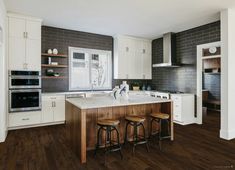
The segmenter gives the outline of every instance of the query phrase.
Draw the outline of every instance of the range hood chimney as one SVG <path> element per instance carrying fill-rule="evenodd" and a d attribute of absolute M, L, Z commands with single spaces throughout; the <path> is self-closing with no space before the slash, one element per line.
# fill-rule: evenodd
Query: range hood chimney
<path fill-rule="evenodd" d="M 163 35 L 163 61 L 164 62 L 160 63 L 153 64 L 153 67 L 179 67 L 178 63 L 177 65 L 176 62 L 176 44 L 175 40 L 176 42 L 175 34 L 174 34 L 170 32 L 171 33 L 167 33 Z"/>

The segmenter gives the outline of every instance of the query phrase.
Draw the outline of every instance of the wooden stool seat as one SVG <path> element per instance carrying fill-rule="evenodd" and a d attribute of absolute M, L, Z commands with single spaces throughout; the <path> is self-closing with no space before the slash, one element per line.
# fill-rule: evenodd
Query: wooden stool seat
<path fill-rule="evenodd" d="M 151 116 L 151 117 L 159 119 L 169 119 L 169 114 L 161 113 L 154 113 L 149 115 Z"/>
<path fill-rule="evenodd" d="M 98 120 L 97 124 L 99 125 L 106 126 L 116 126 L 121 122 L 119 120 L 111 119 L 104 119 L 102 120 Z"/>
<path fill-rule="evenodd" d="M 128 121 L 139 123 L 146 121 L 145 120 L 145 118 L 138 116 L 127 116 L 124 118 Z"/>

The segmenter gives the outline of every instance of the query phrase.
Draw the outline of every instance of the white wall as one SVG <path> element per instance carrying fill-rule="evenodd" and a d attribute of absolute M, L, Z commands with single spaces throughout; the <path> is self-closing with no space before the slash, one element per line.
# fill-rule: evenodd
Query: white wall
<path fill-rule="evenodd" d="M 228 9 L 221 12 L 221 51 L 222 55 L 221 64 L 221 122 L 220 137 L 229 140 L 235 138 L 235 83 L 235 77 L 234 73 L 235 73 L 234 67 L 235 59 L 235 10 L 233 9 Z"/>
<path fill-rule="evenodd" d="M 5 6 L 3 0 L 0 0 L 0 26 L 2 30 L 3 34 L 3 42 L 4 43 L 0 44 L 0 142 L 2 142 L 5 140 L 7 132 L 6 115 L 6 105 L 7 105 L 6 100 L 7 96 L 6 98 L 6 68 L 7 70 L 6 64 L 7 66 L 6 57 L 6 28 L 5 30 L 6 24 L 5 25 L 6 15 L 6 11 Z"/>

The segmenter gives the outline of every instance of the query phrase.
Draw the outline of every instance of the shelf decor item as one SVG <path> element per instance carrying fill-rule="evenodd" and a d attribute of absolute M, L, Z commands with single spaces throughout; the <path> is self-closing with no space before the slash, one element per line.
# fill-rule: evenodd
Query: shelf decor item
<path fill-rule="evenodd" d="M 53 50 L 53 54 L 56 55 L 58 54 L 58 51 L 55 47 Z"/>
<path fill-rule="evenodd" d="M 50 66 L 51 62 L 51 57 L 48 57 L 48 63 Z"/>
<path fill-rule="evenodd" d="M 133 91 L 139 91 L 140 89 L 139 83 L 138 82 L 134 82 L 132 85 Z"/>
<path fill-rule="evenodd" d="M 58 62 L 51 62 L 51 65 L 58 65 Z"/>
<path fill-rule="evenodd" d="M 50 54 L 52 54 L 52 52 L 53 54 L 52 49 L 48 49 L 47 53 Z"/>

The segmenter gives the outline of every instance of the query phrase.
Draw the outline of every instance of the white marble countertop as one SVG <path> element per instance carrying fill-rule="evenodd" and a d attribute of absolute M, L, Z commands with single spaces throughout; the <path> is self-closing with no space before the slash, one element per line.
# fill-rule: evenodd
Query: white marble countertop
<path fill-rule="evenodd" d="M 65 100 L 71 103 L 81 109 L 87 109 L 98 108 L 109 107 L 126 106 L 130 105 L 147 104 L 160 103 L 171 102 L 172 100 L 165 99 L 161 99 L 153 97 L 147 96 L 143 96 L 129 97 L 129 99 L 127 99 L 121 98 L 116 100 L 111 96 L 101 96 L 97 97 L 79 98 L 70 98 Z"/>

